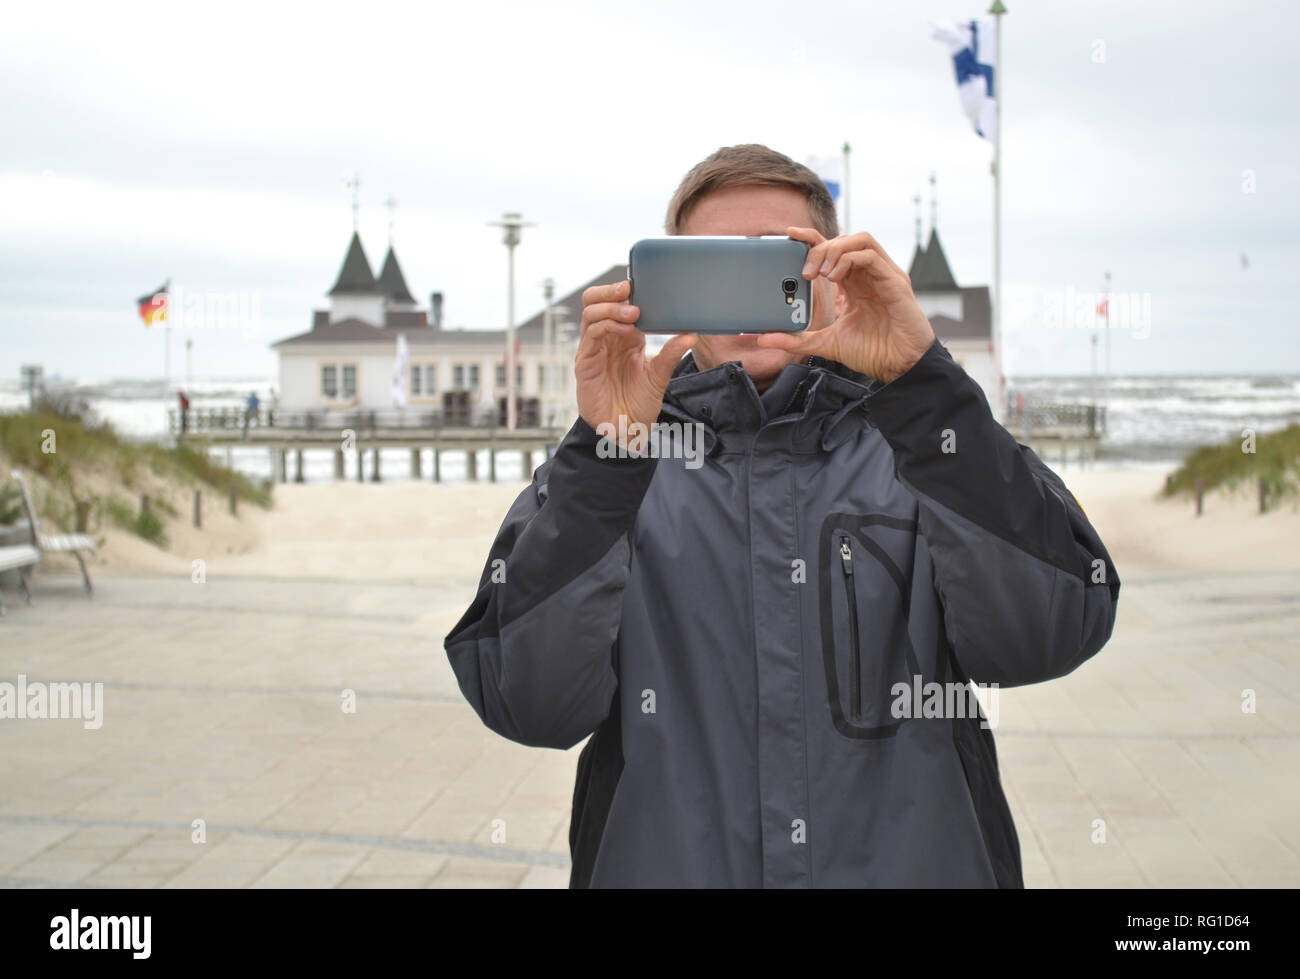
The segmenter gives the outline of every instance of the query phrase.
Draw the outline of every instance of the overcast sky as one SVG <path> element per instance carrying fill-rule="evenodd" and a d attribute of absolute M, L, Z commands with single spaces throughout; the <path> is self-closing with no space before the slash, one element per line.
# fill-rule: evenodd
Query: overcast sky
<path fill-rule="evenodd" d="M 685 171 L 720 145 L 761 141 L 802 161 L 853 144 L 852 226 L 871 231 L 903 266 L 913 250 L 913 194 L 923 191 L 929 232 L 928 172 L 938 172 L 938 229 L 961 285 L 992 282 L 991 146 L 972 132 L 960 110 L 948 49 L 930 37 L 930 22 L 981 15 L 988 0 L 790 3 L 742 2 L 277 5 L 257 4 L 17 4 L 7 11 L 0 46 L 0 375 L 16 379 L 19 363 L 43 363 L 48 374 L 94 378 L 161 376 L 163 336 L 140 325 L 133 300 L 169 277 L 187 291 L 244 294 L 257 300 L 256 330 L 192 330 L 196 376 L 274 376 L 271 342 L 306 330 L 339 269 L 353 222 L 343 171 L 360 174 L 362 239 L 376 272 L 387 244 L 386 196 L 396 196 L 396 249 L 416 298 L 443 290 L 447 326 L 502 328 L 506 315 L 506 253 L 490 221 L 513 209 L 532 222 L 516 255 L 519 318 L 537 311 L 546 275 L 564 293 L 625 257 L 636 238 L 661 233 L 665 204 Z M 1300 372 L 1294 308 L 1300 210 L 1300 88 L 1294 82 L 1298 17 L 1294 3 L 1010 2 L 1003 30 L 1003 256 L 1008 374 L 1088 372 L 1089 332 L 1045 328 L 1044 305 L 1067 292 L 1099 292 L 1109 268 L 1114 292 L 1150 296 L 1150 328 L 1111 332 L 1115 373 Z M 183 362 L 181 330 L 172 337 L 175 373 Z"/>

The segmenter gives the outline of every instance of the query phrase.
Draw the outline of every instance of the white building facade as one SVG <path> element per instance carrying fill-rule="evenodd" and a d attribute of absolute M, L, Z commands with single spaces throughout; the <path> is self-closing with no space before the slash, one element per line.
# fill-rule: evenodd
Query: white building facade
<path fill-rule="evenodd" d="M 432 292 L 428 309 L 421 309 L 409 290 L 391 244 L 378 277 L 373 274 L 358 235 L 354 232 L 338 276 L 329 293 L 329 309 L 314 312 L 311 330 L 272 344 L 279 356 L 280 408 L 288 412 L 370 410 L 428 415 L 454 401 L 467 402 L 477 423 L 501 412 L 506 394 L 505 364 L 506 330 L 444 329 L 441 292 Z M 960 287 L 954 278 L 935 231 L 924 249 L 917 243 L 909 273 L 919 305 L 954 358 L 980 385 L 999 419 L 1005 415 L 998 399 L 1001 371 L 993 352 L 990 300 L 988 286 Z M 516 326 L 517 397 L 537 400 L 533 422 L 567 428 L 577 413 L 571 378 L 575 335 L 581 320 L 583 290 L 591 286 L 621 282 L 626 276 L 626 265 L 614 265 L 553 303 L 551 339 L 548 344 L 542 311 Z M 399 336 L 405 337 L 407 349 L 402 397 L 395 396 Z"/>

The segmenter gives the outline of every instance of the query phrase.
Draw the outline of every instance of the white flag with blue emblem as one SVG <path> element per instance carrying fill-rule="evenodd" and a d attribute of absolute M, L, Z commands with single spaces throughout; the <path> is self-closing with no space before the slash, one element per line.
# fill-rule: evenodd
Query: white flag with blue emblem
<path fill-rule="evenodd" d="M 996 115 L 997 79 L 993 76 L 996 53 L 995 21 L 993 17 L 984 17 L 973 20 L 933 26 L 933 37 L 949 45 L 952 55 L 960 98 L 966 114 L 978 134 L 989 141 L 996 140 Z"/>
<path fill-rule="evenodd" d="M 834 156 L 819 156 L 809 157 L 807 165 L 821 178 L 826 185 L 834 202 L 838 205 L 842 190 L 843 174 L 843 155 Z"/>
<path fill-rule="evenodd" d="M 407 406 L 407 372 L 409 360 L 409 346 L 404 334 L 398 332 L 397 336 L 393 379 L 392 384 L 392 397 L 394 407 L 403 408 Z"/>

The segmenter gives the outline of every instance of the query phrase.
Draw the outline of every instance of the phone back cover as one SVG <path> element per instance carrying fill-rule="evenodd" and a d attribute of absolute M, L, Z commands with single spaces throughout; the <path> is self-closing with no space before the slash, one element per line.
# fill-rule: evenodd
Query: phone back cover
<path fill-rule="evenodd" d="M 641 309 L 636 326 L 646 333 L 728 333 L 797 332 L 805 329 L 811 314 L 811 283 L 801 276 L 809 245 L 786 237 L 670 236 L 644 239 L 634 244 L 629 255 L 630 302 Z M 798 286 L 789 303 L 782 287 L 782 281 L 793 277 Z"/>

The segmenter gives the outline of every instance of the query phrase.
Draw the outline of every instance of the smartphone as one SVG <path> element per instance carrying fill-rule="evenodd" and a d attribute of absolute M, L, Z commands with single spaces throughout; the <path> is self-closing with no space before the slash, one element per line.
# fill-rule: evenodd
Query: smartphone
<path fill-rule="evenodd" d="M 636 326 L 645 333 L 681 333 L 726 334 L 803 331 L 811 320 L 812 283 L 801 276 L 810 245 L 785 236 L 679 236 L 650 237 L 636 242 L 629 252 L 628 275 L 632 287 L 628 302 L 641 309 Z"/>

